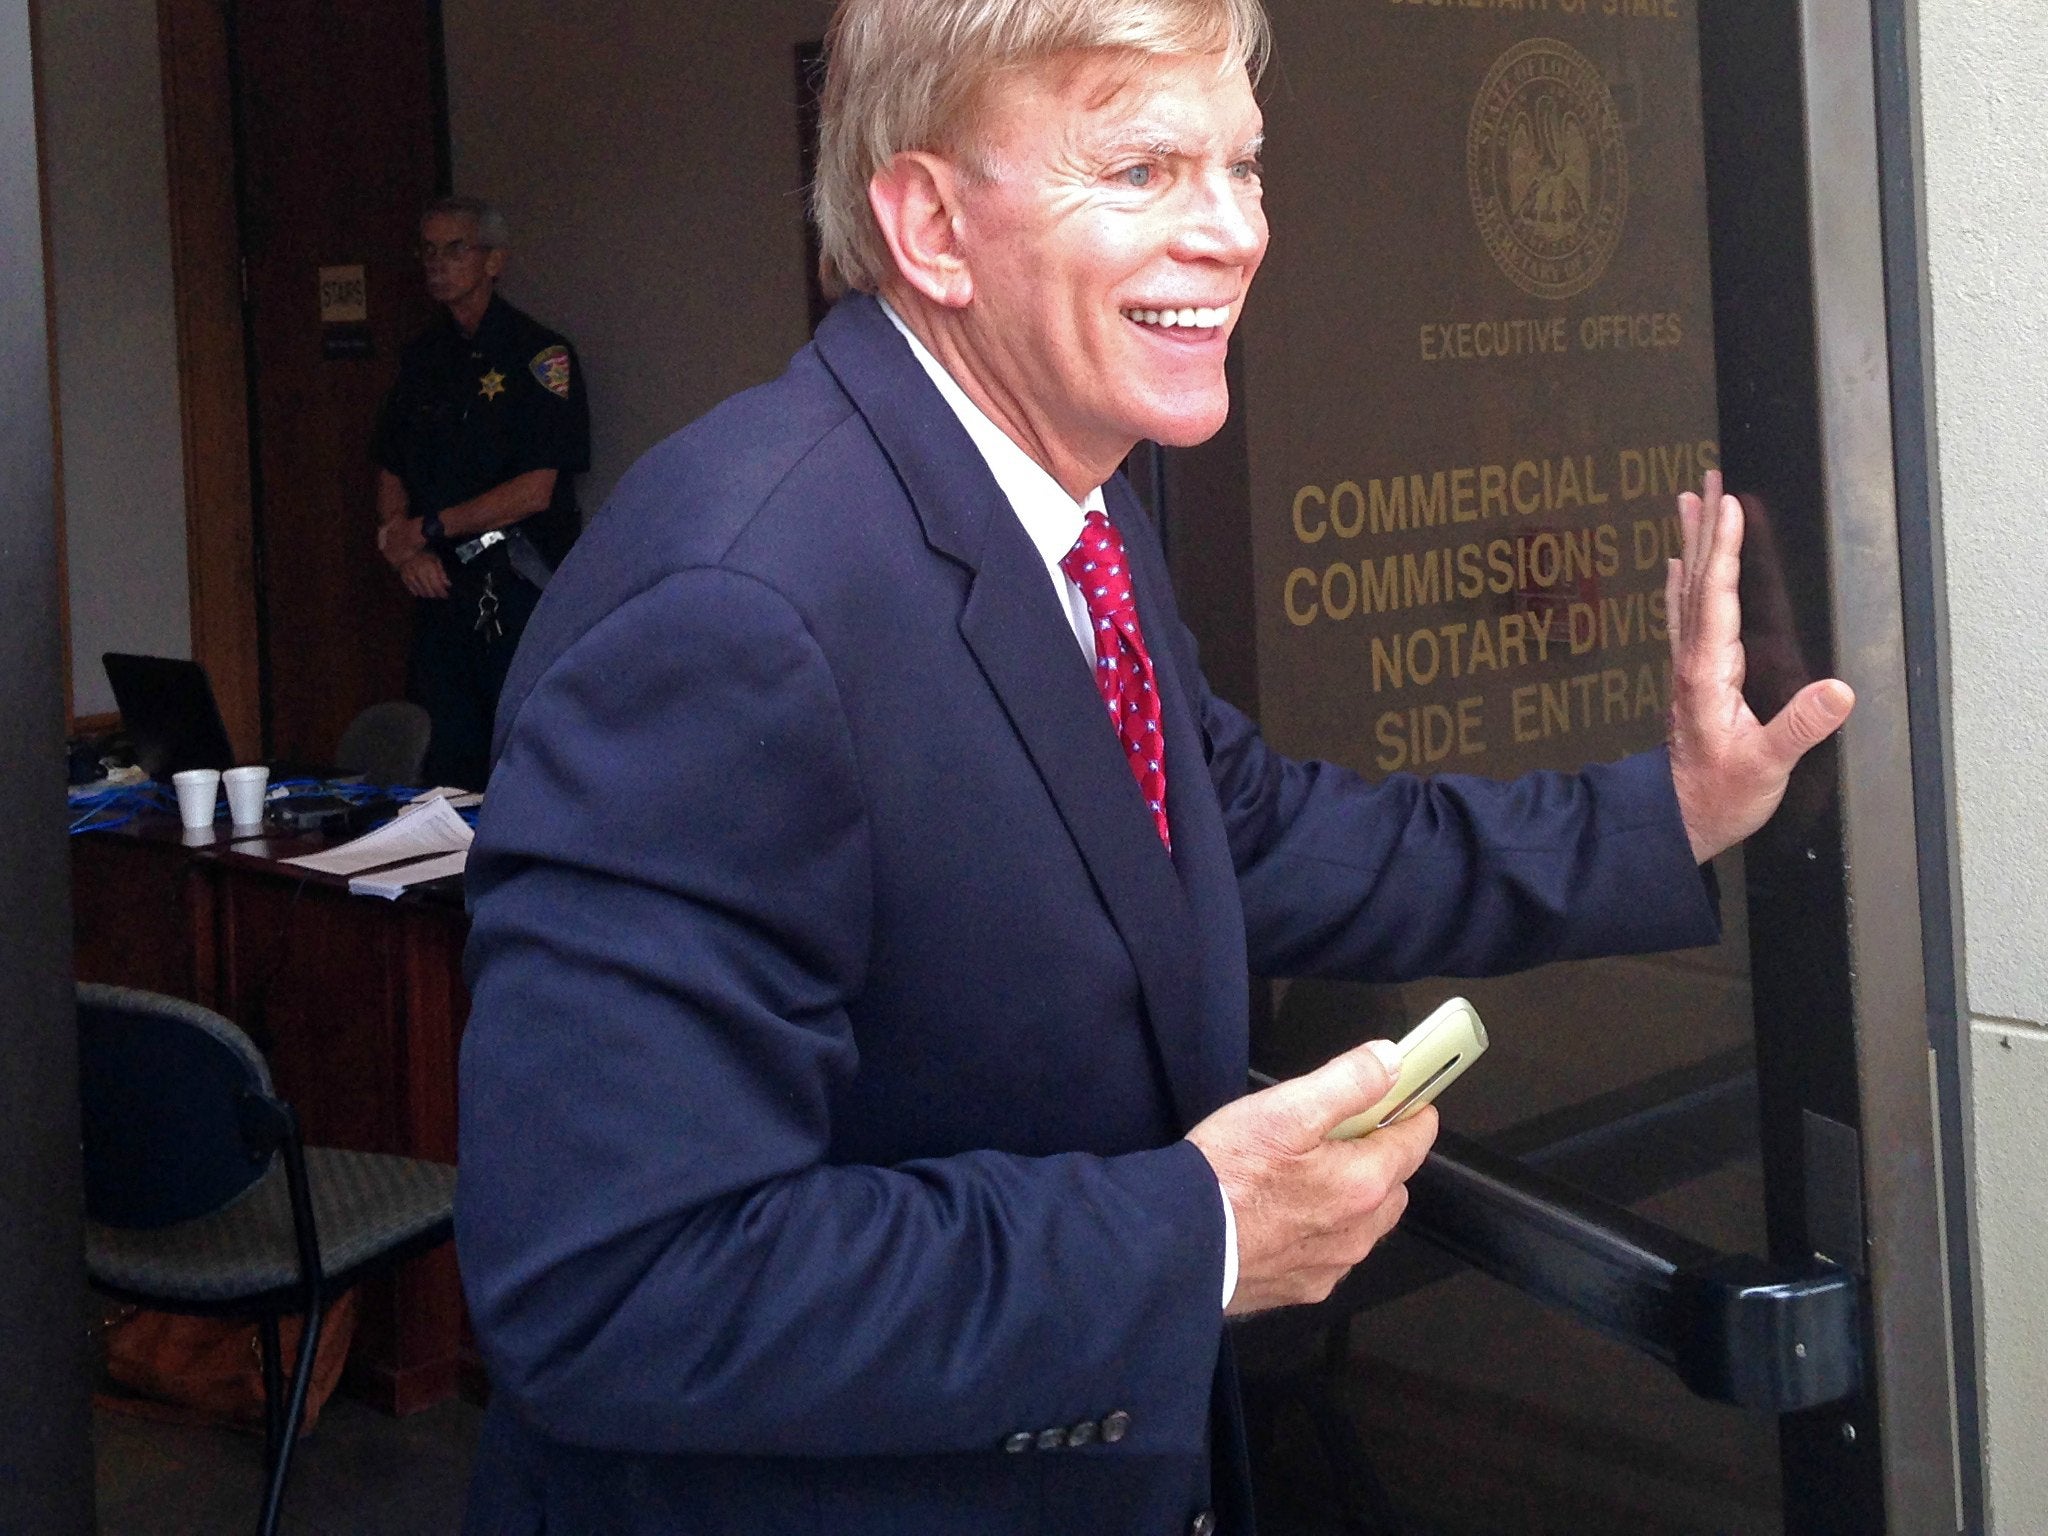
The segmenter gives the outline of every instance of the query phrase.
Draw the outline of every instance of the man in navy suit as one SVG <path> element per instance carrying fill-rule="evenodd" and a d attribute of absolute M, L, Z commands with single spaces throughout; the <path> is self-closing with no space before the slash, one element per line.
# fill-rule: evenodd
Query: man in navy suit
<path fill-rule="evenodd" d="M 1332 766 L 1285 761 L 1205 685 L 1149 527 L 1115 468 L 1138 439 L 1194 444 L 1225 419 L 1224 350 L 1265 247 L 1254 78 L 1266 40 L 1256 0 L 846 0 L 833 24 L 818 203 L 828 256 L 853 289 L 779 381 L 734 398 L 642 459 L 552 584 L 529 629 L 500 708 L 497 766 L 471 861 L 473 1012 L 464 1044 L 459 1251 L 480 1345 L 496 1382 L 470 1516 L 475 1532 L 1201 1533 L 1252 1529 L 1224 1315 L 1319 1299 L 1393 1224 L 1435 1129 L 1434 1112 L 1353 1143 L 1324 1134 L 1386 1089 L 1379 1041 L 1269 1091 L 1245 1096 L 1248 974 L 1413 978 L 1711 941 L 1717 924 L 1698 865 L 1763 822 L 1799 755 L 1847 716 L 1847 687 L 1816 683 L 1766 727 L 1743 708 L 1735 588 L 1740 509 L 1717 492 L 1684 501 L 1688 557 L 1669 574 L 1676 708 L 1671 749 L 1567 777 L 1363 781 Z"/>

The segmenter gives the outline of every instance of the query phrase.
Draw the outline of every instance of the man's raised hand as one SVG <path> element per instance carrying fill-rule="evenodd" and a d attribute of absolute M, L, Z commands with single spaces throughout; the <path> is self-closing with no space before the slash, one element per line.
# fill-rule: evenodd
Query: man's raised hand
<path fill-rule="evenodd" d="M 1854 694 L 1846 683 L 1835 678 L 1806 684 L 1767 724 L 1759 721 L 1742 696 L 1746 672 L 1738 591 L 1744 519 L 1740 501 L 1723 493 L 1721 474 L 1707 473 L 1702 494 L 1685 493 L 1678 498 L 1685 556 L 1667 563 L 1666 610 L 1672 666 L 1671 767 L 1682 819 L 1696 860 L 1703 863 L 1760 828 L 1782 800 L 1791 771 L 1805 753 L 1841 726 L 1854 706 Z"/>
<path fill-rule="evenodd" d="M 1321 1301 L 1397 1222 L 1407 1203 L 1406 1182 L 1420 1165 L 1436 1136 L 1438 1123 L 1434 1107 L 1357 1140 L 1328 1140 L 1330 1129 L 1381 1100 L 1393 1084 L 1394 1047 L 1383 1041 L 1355 1047 L 1312 1072 L 1232 1102 L 1187 1133 L 1213 1167 L 1236 1220 L 1239 1274 L 1229 1313 L 1240 1315 L 1280 1306 Z"/>

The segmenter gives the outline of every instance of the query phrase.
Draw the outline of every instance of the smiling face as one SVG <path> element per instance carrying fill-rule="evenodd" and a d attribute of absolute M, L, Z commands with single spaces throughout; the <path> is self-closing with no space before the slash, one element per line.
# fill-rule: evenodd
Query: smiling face
<path fill-rule="evenodd" d="M 962 173 L 953 184 L 957 250 L 967 281 L 928 311 L 939 355 L 979 405 L 1077 497 L 1106 478 L 1140 438 L 1191 446 L 1218 431 L 1228 412 L 1225 351 L 1267 244 L 1258 161 L 1262 121 L 1245 69 L 1216 58 L 1088 53 L 1066 56 L 995 81 L 975 117 L 977 157 L 988 174 Z"/>

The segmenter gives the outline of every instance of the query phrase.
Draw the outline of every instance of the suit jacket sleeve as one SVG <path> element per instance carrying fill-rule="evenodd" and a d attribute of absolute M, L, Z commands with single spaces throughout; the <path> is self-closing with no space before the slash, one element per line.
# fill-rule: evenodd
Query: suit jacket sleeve
<path fill-rule="evenodd" d="M 1461 775 L 1394 775 L 1374 783 L 1328 763 L 1292 761 L 1271 750 L 1246 716 L 1200 687 L 1203 744 L 1224 816 L 1245 912 L 1249 963 L 1255 974 L 1398 981 L 1433 975 L 1488 976 L 1564 959 L 1671 949 L 1717 942 L 1719 922 L 1714 881 L 1692 860 L 1663 748 L 1572 774 L 1537 772 L 1507 782 Z"/>
<path fill-rule="evenodd" d="M 1116 1453 L 1189 1452 L 1202 1446 L 1219 1335 L 1222 1220 L 1214 1175 L 1190 1143 L 1122 1157 L 969 1154 L 892 1167 L 834 1165 L 829 1156 L 834 1094 L 859 1065 L 847 1010 L 868 964 L 871 848 L 853 745 L 831 670 L 794 608 L 754 578 L 706 567 L 673 574 L 602 618 L 543 670 L 509 722 L 471 862 L 473 1013 L 463 1045 L 458 1240 L 477 1335 L 499 1388 L 544 1432 L 566 1442 L 635 1451 L 823 1455 L 993 1451 L 1008 1434 L 1128 1411 L 1133 1426 Z M 973 1027 L 975 998 L 961 997 L 962 1028 Z"/>

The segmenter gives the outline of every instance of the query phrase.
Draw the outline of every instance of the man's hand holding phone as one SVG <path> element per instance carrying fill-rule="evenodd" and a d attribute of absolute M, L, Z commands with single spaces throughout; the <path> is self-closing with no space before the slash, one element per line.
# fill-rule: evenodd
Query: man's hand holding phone
<path fill-rule="evenodd" d="M 1487 1035 L 1475 1008 L 1454 996 L 1409 1032 L 1399 1045 L 1377 1040 L 1338 1056 L 1318 1070 L 1241 1099 L 1197 1125 L 1188 1135 L 1210 1160 L 1236 1219 L 1240 1269 L 1231 1315 L 1323 1299 L 1397 1222 L 1407 1202 L 1406 1185 L 1437 1136 L 1437 1118 L 1431 1102 L 1487 1048 Z"/>
<path fill-rule="evenodd" d="M 1239 1267 L 1237 1287 L 1228 1310 L 1231 1316 L 1322 1300 L 1397 1222 L 1407 1202 L 1405 1183 L 1420 1165 L 1436 1137 L 1438 1122 L 1433 1106 L 1359 1139 L 1330 1139 L 1332 1130 L 1383 1100 L 1396 1083 L 1399 1051 L 1391 1042 L 1375 1041 L 1343 1053 L 1312 1072 L 1239 1099 L 1211 1115 L 1187 1133 L 1213 1167 L 1236 1220 Z"/>

